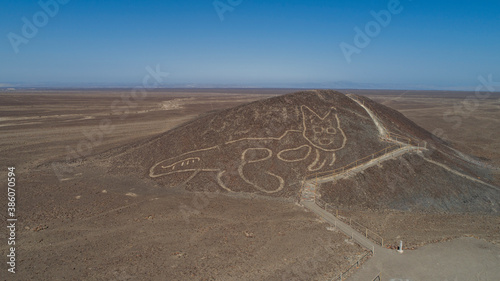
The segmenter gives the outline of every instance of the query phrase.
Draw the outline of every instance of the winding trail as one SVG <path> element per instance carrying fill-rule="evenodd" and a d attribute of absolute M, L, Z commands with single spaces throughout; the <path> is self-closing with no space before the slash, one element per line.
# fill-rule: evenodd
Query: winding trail
<path fill-rule="evenodd" d="M 333 181 L 340 179 L 349 177 L 360 172 L 365 170 L 382 162 L 396 158 L 410 152 L 417 151 L 421 149 L 421 148 L 409 145 L 400 148 L 395 150 L 376 158 L 352 168 L 344 171 L 344 172 L 328 176 L 320 177 L 310 181 L 314 181 L 314 183 L 323 183 Z"/>
<path fill-rule="evenodd" d="M 388 133 L 388 132 L 376 115 L 361 102 L 354 98 L 353 98 L 352 94 L 347 94 L 346 96 L 348 97 L 359 105 L 363 108 L 365 109 L 365 110 L 369 115 L 375 124 L 379 132 L 380 137 L 384 137 L 389 134 Z"/>
<path fill-rule="evenodd" d="M 328 212 L 320 207 L 314 202 L 308 201 L 302 203 L 304 206 L 318 215 L 326 221 L 336 228 L 340 230 L 345 234 L 350 237 L 355 241 L 361 246 L 365 248 L 374 253 L 376 245 L 370 240 L 352 228 L 347 224 L 343 222 L 338 219 L 332 214 Z"/>
<path fill-rule="evenodd" d="M 472 181 L 485 185 L 489 187 L 500 191 L 500 188 L 498 187 L 485 182 L 470 176 L 462 173 L 456 170 L 451 168 L 446 165 L 433 160 L 429 159 L 425 157 L 422 157 L 424 160 L 428 162 L 441 167 L 447 170 L 452 173 L 465 178 Z"/>
<path fill-rule="evenodd" d="M 468 175 L 462 173 L 446 165 L 427 158 L 419 151 L 428 149 L 425 147 L 415 146 L 410 144 L 411 140 L 407 143 L 392 138 L 389 132 L 375 114 L 366 106 L 351 94 L 347 94 L 348 97 L 355 102 L 365 110 L 373 121 L 382 140 L 400 145 L 400 148 L 388 152 L 378 157 L 372 154 L 372 159 L 366 162 L 340 172 L 305 180 L 302 190 L 301 204 L 308 209 L 316 214 L 337 229 L 341 231 L 360 245 L 373 253 L 373 257 L 363 264 L 361 269 L 353 274 L 349 279 L 352 280 L 373 280 L 381 271 L 385 271 L 394 277 L 401 277 L 408 272 L 406 267 L 413 266 L 415 261 L 422 260 L 427 260 L 430 254 L 418 251 L 402 260 L 407 254 L 402 256 L 395 251 L 387 249 L 375 244 L 363 235 L 338 219 L 332 214 L 322 208 L 316 203 L 317 189 L 318 184 L 349 177 L 385 161 L 399 157 L 407 153 L 418 151 L 418 155 L 428 162 L 438 166 L 454 174 L 497 190 L 500 190 L 499 188 Z M 427 277 L 428 271 L 421 268 L 415 268 L 412 273 L 407 275 L 414 278 Z M 449 265 L 446 269 L 452 268 L 456 270 L 456 265 Z M 467 245 L 477 243 L 477 242 L 467 240 Z M 431 255 L 438 255 L 441 251 L 438 252 L 434 251 Z M 442 269 L 435 273 L 443 273 Z M 465 265 L 461 268 L 471 268 Z M 428 247 L 440 247 L 442 246 L 430 246 Z"/>
<path fill-rule="evenodd" d="M 389 250 L 383 248 L 377 245 L 360 233 L 341 221 L 332 214 L 323 209 L 316 204 L 316 191 L 318 183 L 330 182 L 341 178 L 345 178 L 365 170 L 382 162 L 399 157 L 407 153 L 418 151 L 425 148 L 410 145 L 391 138 L 387 130 L 373 112 L 367 107 L 356 99 L 350 95 L 346 95 L 363 108 L 370 116 L 377 128 L 381 139 L 388 142 L 399 144 L 401 147 L 395 150 L 386 152 L 386 153 L 376 158 L 373 156 L 371 160 L 338 173 L 315 178 L 305 181 L 302 189 L 301 200 L 302 205 L 322 218 L 337 229 L 341 231 L 360 245 L 370 251 L 374 256 L 376 251 L 384 256 L 389 255 Z M 371 267 L 363 272 L 367 276 L 375 277 L 377 273 L 376 268 Z"/>

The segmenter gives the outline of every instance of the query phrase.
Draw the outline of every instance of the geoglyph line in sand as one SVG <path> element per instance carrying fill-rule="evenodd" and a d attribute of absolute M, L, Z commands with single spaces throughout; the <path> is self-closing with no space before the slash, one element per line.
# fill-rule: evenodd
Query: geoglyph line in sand
<path fill-rule="evenodd" d="M 310 171 L 317 171 L 322 169 L 327 162 L 330 167 L 334 164 L 336 157 L 334 152 L 344 148 L 347 141 L 347 137 L 342 129 L 336 107 L 330 107 L 328 112 L 323 117 L 304 104 L 299 107 L 302 114 L 302 130 L 294 129 L 286 130 L 280 137 L 243 138 L 235 140 L 227 141 L 221 145 L 186 152 L 159 162 L 153 165 L 149 171 L 149 176 L 153 178 L 170 175 L 178 173 L 193 173 L 182 183 L 185 184 L 200 172 L 217 172 L 216 180 L 219 186 L 228 191 L 233 191 L 223 182 L 222 177 L 226 171 L 224 168 L 215 168 L 199 166 L 208 164 L 203 162 L 203 155 L 200 154 L 216 151 L 222 151 L 228 146 L 235 143 L 244 142 L 250 143 L 255 142 L 259 147 L 248 148 L 241 153 L 241 161 L 237 171 L 241 179 L 259 191 L 267 193 L 274 193 L 283 189 L 285 185 L 285 180 L 280 176 L 269 171 L 263 172 L 277 179 L 279 183 L 278 187 L 270 190 L 257 185 L 246 177 L 244 173 L 244 167 L 248 164 L 264 161 L 269 159 L 275 154 L 277 159 L 286 163 L 299 162 L 309 159 L 314 147 L 315 156 L 311 164 L 306 167 Z M 290 148 L 282 149 L 276 154 L 269 148 L 264 148 L 260 146 L 268 145 L 268 141 L 276 141 L 280 143 L 291 134 L 296 134 L 301 133 L 302 138 L 306 144 L 300 145 L 295 148 Z M 247 152 L 264 150 L 267 154 L 263 159 L 246 160 Z M 293 152 L 300 154 L 300 149 L 305 149 L 308 151 L 299 157 L 293 156 Z M 292 157 L 286 157 L 286 152 L 292 152 Z"/>

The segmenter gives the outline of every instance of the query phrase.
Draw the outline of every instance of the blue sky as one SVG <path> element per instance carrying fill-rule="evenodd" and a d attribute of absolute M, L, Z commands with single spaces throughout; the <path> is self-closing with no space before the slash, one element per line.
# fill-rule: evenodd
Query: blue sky
<path fill-rule="evenodd" d="M 398 1 L 322 1 L 288 0 L 284 1 L 238 0 L 219 0 L 233 10 L 224 12 L 222 21 L 211 0 L 161 0 L 149 1 L 127 0 L 71 0 L 64 4 L 51 0 L 42 0 L 43 3 L 57 3 L 58 11 L 44 23 L 43 9 L 37 0 L 3 1 L 0 13 L 0 85 L 41 85 L 92 86 L 139 85 L 147 73 L 144 67 L 160 65 L 161 70 L 170 73 L 163 86 L 195 85 L 200 86 L 283 87 L 327 87 L 441 89 L 473 89 L 478 83 L 477 75 L 493 75 L 493 81 L 500 81 L 500 1 L 443 1 L 401 0 L 394 10 L 387 5 L 396 5 Z M 365 28 L 372 23 L 368 44 L 356 45 L 356 26 L 366 34 Z M 23 36 L 23 16 L 33 25 L 37 19 L 39 28 L 30 38 Z M 371 12 L 378 13 L 383 10 L 392 16 L 384 27 L 375 20 Z M 348 62 L 340 46 L 342 42 L 357 49 Z"/>

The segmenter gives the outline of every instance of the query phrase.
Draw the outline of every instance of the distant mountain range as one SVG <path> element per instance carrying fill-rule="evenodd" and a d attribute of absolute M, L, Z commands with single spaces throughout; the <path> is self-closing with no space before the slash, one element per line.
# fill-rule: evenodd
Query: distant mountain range
<path fill-rule="evenodd" d="M 331 82 L 277 83 L 166 83 L 157 88 L 273 88 L 308 89 L 377 89 L 400 90 L 430 90 L 463 91 L 474 91 L 475 87 L 473 85 L 469 86 L 440 86 L 420 84 L 375 83 L 363 83 L 347 81 Z M 83 83 L 79 82 L 75 83 L 53 82 L 5 82 L 0 84 L 0 90 L 12 89 L 41 88 L 131 88 L 141 86 L 141 82 L 135 83 Z"/>

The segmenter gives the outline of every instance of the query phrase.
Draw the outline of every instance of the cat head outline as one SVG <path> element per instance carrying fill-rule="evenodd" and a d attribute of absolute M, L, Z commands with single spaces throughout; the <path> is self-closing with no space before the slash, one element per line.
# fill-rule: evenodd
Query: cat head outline
<path fill-rule="evenodd" d="M 301 105 L 301 109 L 303 121 L 303 137 L 310 142 L 310 144 L 319 149 L 326 151 L 335 151 L 344 148 L 347 139 L 344 132 L 341 127 L 336 107 L 331 107 L 328 113 L 322 117 L 305 105 Z"/>

